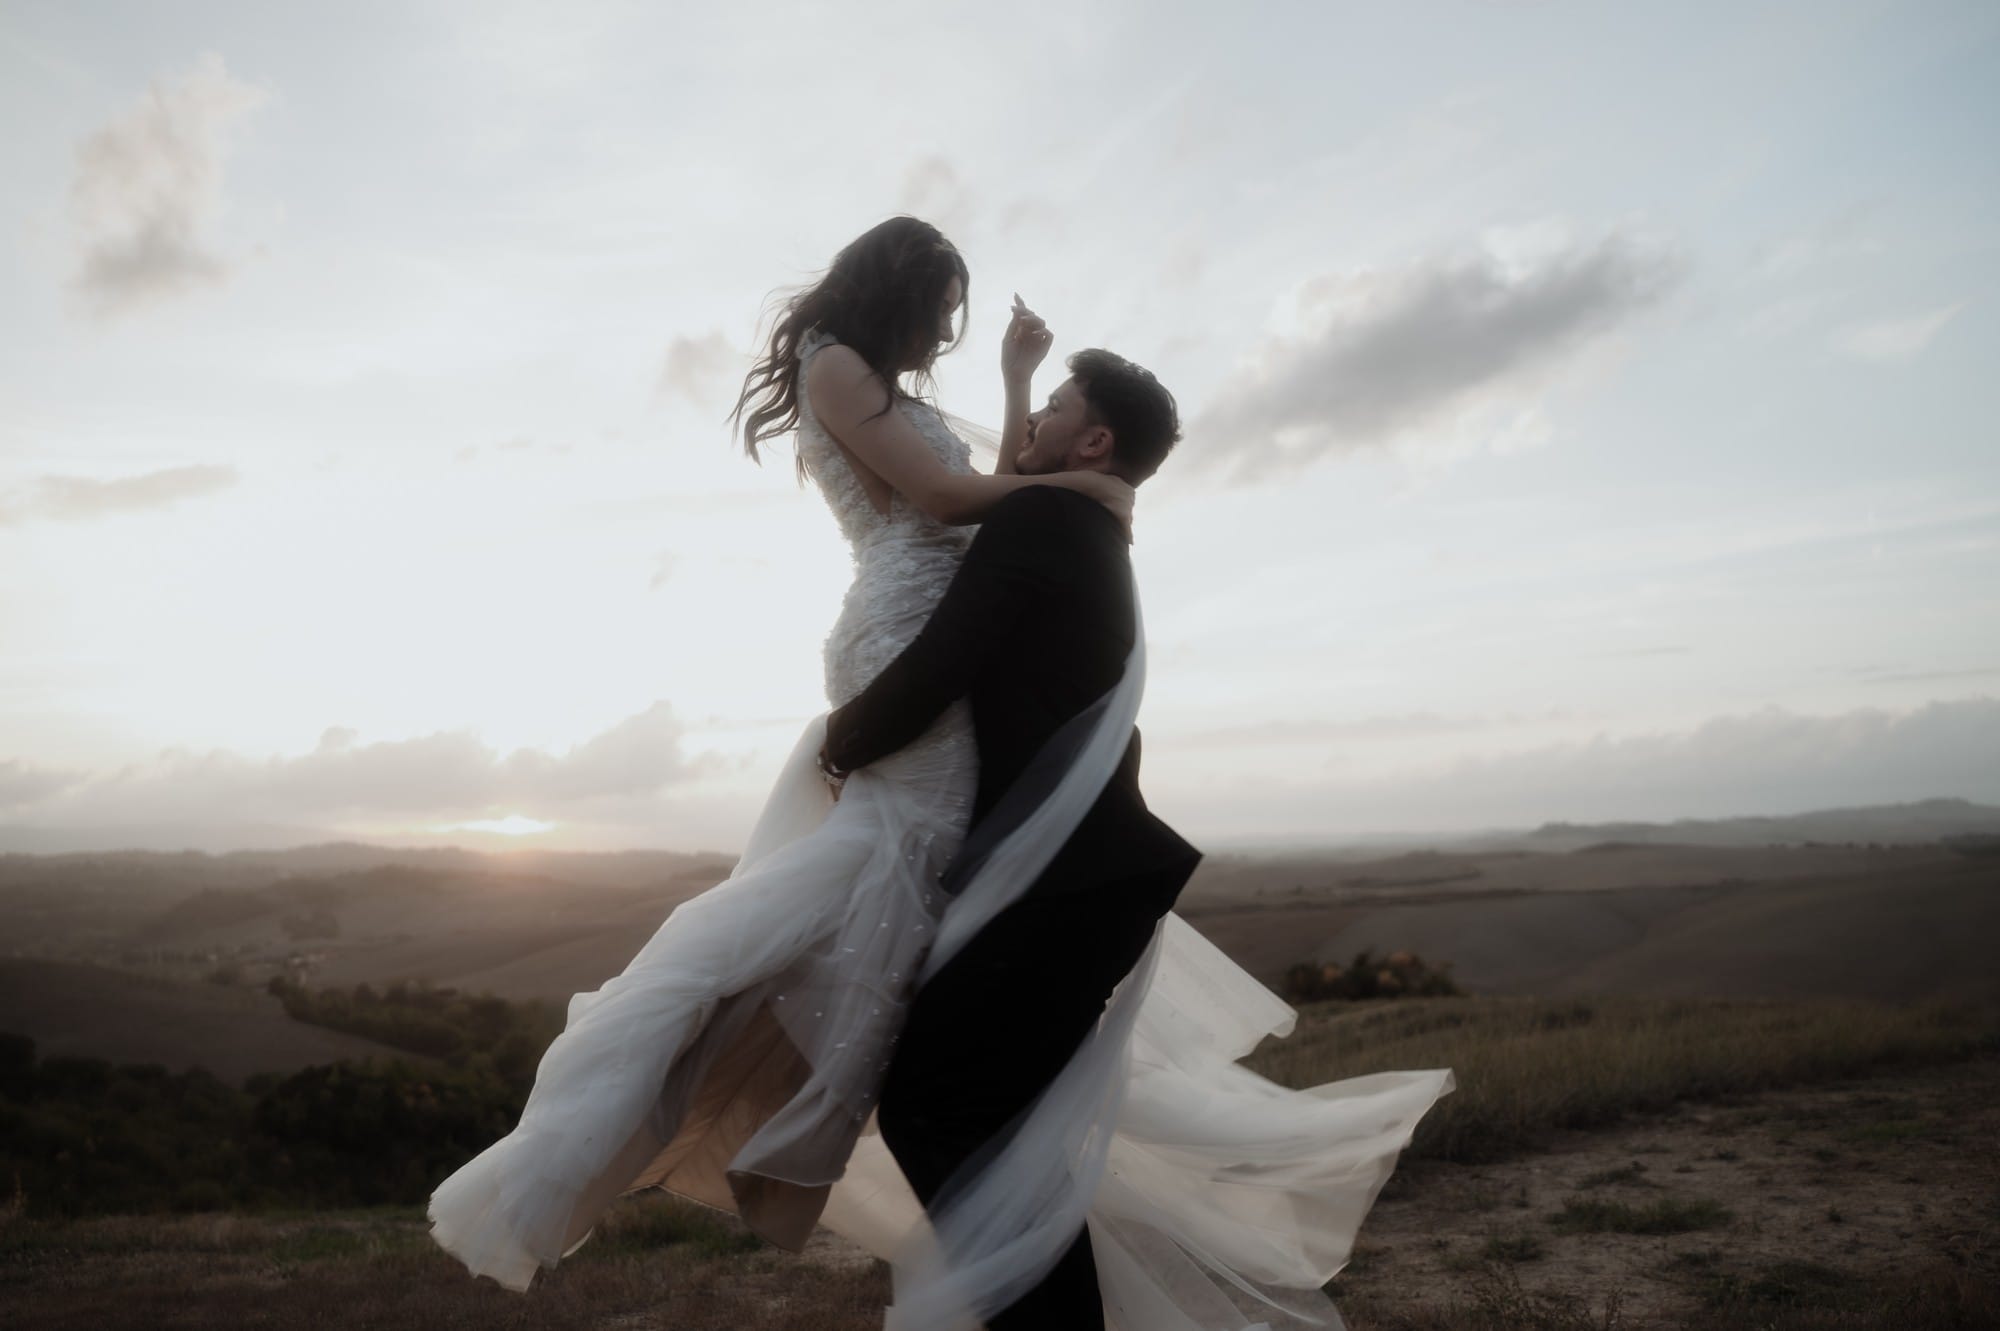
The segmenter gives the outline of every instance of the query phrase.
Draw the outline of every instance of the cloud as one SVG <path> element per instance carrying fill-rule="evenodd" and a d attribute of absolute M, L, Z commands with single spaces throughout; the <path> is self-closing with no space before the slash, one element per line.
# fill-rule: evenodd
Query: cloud
<path fill-rule="evenodd" d="M 1321 837 L 1399 831 L 1453 831 L 1534 826 L 1546 821 L 1654 820 L 1770 814 L 1953 797 L 2000 804 L 2000 698 L 1985 696 L 1929 703 L 1906 712 L 1867 708 L 1832 714 L 1802 714 L 1775 707 L 1717 717 L 1687 729 L 1618 735 L 1503 750 L 1391 769 L 1370 761 L 1358 775 L 1316 779 L 1304 765 L 1272 770 L 1270 781 L 1257 782 L 1232 769 L 1226 781 L 1183 796 L 1164 745 L 1148 751 L 1166 816 L 1184 799 L 1220 832 L 1297 838 L 1315 828 Z M 1191 832 L 1211 831 L 1189 820 Z"/>
<path fill-rule="evenodd" d="M 1655 809 L 1663 815 L 1718 814 L 1783 807 L 1806 809 L 1955 795 L 1989 798 L 2000 791 L 2000 777 L 1991 756 L 2000 750 L 2000 698 L 1935 702 L 1906 713 L 1864 708 L 1830 715 L 1799 714 L 1777 707 L 1712 719 L 1688 731 L 1609 738 L 1465 764 L 1453 775 L 1454 786 L 1508 800 L 1557 799 L 1576 805 Z"/>
<path fill-rule="evenodd" d="M 1751 341 L 1768 342 L 1788 337 L 1809 327 L 1822 324 L 1832 308 L 1846 298 L 1846 292 L 1824 291 L 1782 298 L 1761 306 L 1739 322 L 1736 328 L 1740 335 Z"/>
<path fill-rule="evenodd" d="M 81 779 L 81 774 L 33 766 L 14 759 L 0 764 L 0 809 L 28 804 L 50 797 L 71 786 Z"/>
<path fill-rule="evenodd" d="M 363 743 L 351 728 L 330 726 L 310 753 L 255 759 L 228 751 L 166 750 L 155 759 L 91 778 L 28 768 L 19 763 L 0 765 L 0 804 L 25 808 L 44 824 L 83 828 L 95 825 L 206 826 L 228 821 L 333 827 L 359 818 L 416 822 L 513 814 L 555 819 L 610 807 L 632 812 L 706 771 L 705 760 L 689 758 L 683 744 L 685 729 L 668 704 L 659 702 L 560 754 L 525 748 L 502 755 L 468 731 L 438 732 L 416 738 Z"/>
<path fill-rule="evenodd" d="M 1911 360 L 1923 353 L 1941 330 L 1964 307 L 1964 301 L 1942 308 L 1911 316 L 1861 323 L 1852 323 L 1835 330 L 1830 339 L 1831 349 L 1850 358 L 1879 363 L 1893 363 Z"/>
<path fill-rule="evenodd" d="M 1535 445 L 1549 433 L 1539 398 L 1552 376 L 1584 349 L 1662 298 L 1679 280 L 1682 265 L 1672 250 L 1621 231 L 1588 242 L 1543 233 L 1488 236 L 1482 249 L 1430 256 L 1396 271 L 1324 276 L 1300 292 L 1305 332 L 1271 339 L 1218 393 L 1188 434 L 1212 465 L 1234 462 L 1239 476 L 1286 468 L 1391 442 L 1454 417 L 1480 434 L 1482 445 L 1500 451 Z"/>
<path fill-rule="evenodd" d="M 1689 655 L 1693 650 L 1690 646 L 1672 644 L 1612 650 L 1592 653 L 1593 657 L 1610 659 L 1615 658 L 1638 658 Z"/>
<path fill-rule="evenodd" d="M 1750 271 L 1753 276 L 1768 279 L 1788 279 L 1856 259 L 1873 257 L 1887 252 L 1887 246 L 1870 230 L 1881 211 L 1879 200 L 1855 200 L 1827 218 L 1807 228 L 1761 242 L 1751 250 Z"/>
<path fill-rule="evenodd" d="M 1238 733 L 1148 734 L 1148 792 L 1164 815 L 1195 837 L 1331 840 L 1370 833 L 1445 832 L 1572 822 L 1775 814 L 1953 796 L 2000 804 L 2000 697 L 1978 696 L 1895 711 L 1869 708 L 1818 716 L 1774 708 L 1721 716 L 1691 727 L 1546 744 L 1509 742 L 1534 717 L 1452 716 L 1423 712 L 1304 724 L 1301 735 L 1246 726 Z M 510 815 L 601 832 L 604 845 L 713 845 L 732 840 L 756 791 L 713 788 L 737 775 L 721 757 L 688 754 L 687 726 L 666 703 L 656 703 L 566 751 L 497 751 L 464 731 L 369 743 L 348 727 L 329 728 L 310 752 L 256 760 L 228 752 L 167 751 L 151 761 L 95 777 L 0 762 L 0 842 L 44 848 L 91 844 L 96 829 L 121 829 L 119 844 L 289 844 L 336 834 L 395 835 Z M 1312 745 L 1358 761 L 1314 765 L 1298 749 Z M 1247 764 L 1221 751 L 1232 746 L 1253 757 Z M 795 717 L 768 722 L 791 730 Z"/>
<path fill-rule="evenodd" d="M 708 404 L 719 400 L 720 390 L 732 378 L 740 376 L 744 368 L 744 359 L 732 347 L 719 329 L 701 337 L 676 336 L 669 345 L 656 386 L 657 392 L 663 396 L 678 395 L 697 404 Z"/>
<path fill-rule="evenodd" d="M 1343 719 L 1296 719 L 1211 728 L 1176 737 L 1173 743 L 1206 748 L 1238 748 L 1270 745 L 1319 747 L 1353 742 L 1402 740 L 1428 736 L 1447 736 L 1491 728 L 1500 722 L 1485 716 L 1448 716 L 1432 712 L 1414 712 Z"/>
<path fill-rule="evenodd" d="M 1951 670 L 1908 672 L 1889 672 L 1865 671 L 1857 672 L 1858 677 L 1870 683 L 1936 682 L 2000 676 L 2000 665 Z"/>
<path fill-rule="evenodd" d="M 932 223 L 949 237 L 959 238 L 975 219 L 971 192 L 955 167 L 941 155 L 929 155 L 917 161 L 906 171 L 899 197 L 898 210 Z"/>
<path fill-rule="evenodd" d="M 239 476 L 234 466 L 223 464 L 197 464 L 159 470 L 135 476 L 108 480 L 72 476 L 44 475 L 22 496 L 0 499 L 0 526 L 39 517 L 53 520 L 82 521 L 114 514 L 159 508 L 224 490 L 236 484 Z"/>
<path fill-rule="evenodd" d="M 649 581 L 648 590 L 654 592 L 672 580 L 681 562 L 680 557 L 675 551 L 664 551 L 657 557 L 655 569 Z"/>
<path fill-rule="evenodd" d="M 573 451 L 570 443 L 550 444 L 539 443 L 526 436 L 515 436 L 496 443 L 485 445 L 467 445 L 455 450 L 453 457 L 455 462 L 468 463 L 477 459 L 482 453 L 499 454 L 530 454 L 534 453 L 566 455 Z"/>
<path fill-rule="evenodd" d="M 692 767 L 680 748 L 684 729 L 667 703 L 656 704 L 577 746 L 560 759 L 532 750 L 519 750 L 507 759 L 505 785 L 521 790 L 519 802 L 560 806 L 607 796 L 650 794 L 689 776 Z"/>
<path fill-rule="evenodd" d="M 80 259 L 71 283 L 99 318 L 118 315 L 225 280 L 231 267 L 204 233 L 220 207 L 223 153 L 235 125 L 266 98 L 262 88 L 231 78 L 219 56 L 208 52 L 187 75 L 173 82 L 154 81 L 132 112 L 93 133 L 78 147 L 70 200 Z"/>

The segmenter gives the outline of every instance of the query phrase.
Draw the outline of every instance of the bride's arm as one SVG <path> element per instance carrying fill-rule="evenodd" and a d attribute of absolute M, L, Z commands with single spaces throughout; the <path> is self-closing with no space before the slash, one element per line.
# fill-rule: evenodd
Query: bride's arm
<path fill-rule="evenodd" d="M 1001 366 L 1005 399 L 998 459 L 994 474 L 1012 474 L 1016 472 L 1016 459 L 1027 434 L 1027 418 L 1032 408 L 1032 377 L 1053 339 L 1044 321 L 1025 305 L 1016 292 L 1009 324 L 1003 336 Z"/>
<path fill-rule="evenodd" d="M 807 371 L 806 388 L 814 415 L 854 458 L 934 520 L 951 525 L 977 524 L 994 505 L 1017 490 L 1038 484 L 1077 490 L 1100 502 L 1129 526 L 1133 492 L 1123 481 L 1100 472 L 1066 472 L 1037 476 L 952 472 L 942 463 L 913 424 L 901 413 L 892 409 L 882 380 L 860 355 L 849 347 L 833 344 L 816 353 Z"/>
<path fill-rule="evenodd" d="M 1004 385 L 1003 425 L 994 475 L 1016 475 L 1016 457 L 1026 438 L 1031 389 L 1031 381 L 1008 379 Z"/>

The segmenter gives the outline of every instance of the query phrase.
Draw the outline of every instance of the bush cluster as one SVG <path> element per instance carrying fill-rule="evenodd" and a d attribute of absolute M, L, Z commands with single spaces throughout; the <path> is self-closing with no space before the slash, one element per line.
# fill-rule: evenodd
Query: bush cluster
<path fill-rule="evenodd" d="M 422 1203 L 443 1177 L 507 1131 L 518 1119 L 542 1051 L 561 1023 L 554 1004 L 518 1003 L 420 986 L 309 992 L 287 981 L 272 984 L 293 1016 L 371 1038 L 422 1057 L 337 1063 L 230 1085 L 200 1068 L 176 1073 L 159 1066 L 118 1066 L 96 1059 L 39 1058 L 32 1039 L 0 1033 L 0 1193 L 33 1214 L 55 1215 L 172 1210 L 251 1209 Z"/>
<path fill-rule="evenodd" d="M 380 991 L 366 984 L 342 988 L 308 989 L 289 977 L 277 976 L 266 985 L 294 1019 L 376 1041 L 410 1053 L 439 1060 L 454 1068 L 484 1068 L 508 1083 L 530 1084 L 541 1054 L 563 1025 L 562 1008 L 547 1001 L 515 1002 L 487 995 L 466 995 L 454 989 L 400 981 Z"/>
<path fill-rule="evenodd" d="M 1279 992 L 1289 1002 L 1300 1003 L 1347 999 L 1455 996 L 1462 992 L 1450 975 L 1450 963 L 1427 963 L 1411 951 L 1396 951 L 1378 959 L 1371 948 L 1362 950 L 1347 966 L 1309 961 L 1293 965 L 1285 973 Z"/>

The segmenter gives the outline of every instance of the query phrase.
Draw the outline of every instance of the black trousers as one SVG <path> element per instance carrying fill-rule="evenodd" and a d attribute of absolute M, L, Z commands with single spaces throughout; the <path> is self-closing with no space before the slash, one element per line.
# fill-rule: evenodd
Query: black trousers
<path fill-rule="evenodd" d="M 956 1167 L 991 1139 L 1057 1075 L 1100 1016 L 1112 991 L 1137 962 L 1188 873 L 1175 870 L 1055 892 L 1040 884 L 989 924 L 918 992 L 885 1079 L 878 1112 L 882 1135 L 920 1199 L 928 1206 Z M 987 1324 L 992 1331 L 1103 1331 L 1103 1311 L 1087 1231 L 1080 1231 L 1060 1261 L 1038 1285 Z"/>

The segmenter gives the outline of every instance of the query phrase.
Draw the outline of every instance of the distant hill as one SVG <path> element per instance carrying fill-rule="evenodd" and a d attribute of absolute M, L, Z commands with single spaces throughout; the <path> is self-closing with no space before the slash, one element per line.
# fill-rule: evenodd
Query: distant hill
<path fill-rule="evenodd" d="M 501 875 L 601 887 L 639 887 L 676 879 L 690 873 L 725 874 L 736 856 L 704 851 L 637 850 L 614 852 L 564 852 L 526 848 L 495 853 L 452 846 L 402 849 L 351 842 L 339 842 L 272 851 L 237 851 L 213 858 L 252 868 L 274 877 L 317 876 L 357 873 L 392 865 L 448 873 Z"/>
<path fill-rule="evenodd" d="M 231 853 L 85 852 L 48 855 L 0 854 L 0 949 L 14 955 L 160 968 L 163 948 L 188 953 L 188 966 L 216 959 L 194 954 L 261 947 L 277 954 L 319 941 L 491 925 L 544 927 L 641 901 L 674 903 L 725 877 L 734 858 L 710 853 L 646 852 L 586 854 L 527 851 L 495 854 L 451 848 L 402 851 L 347 842 L 287 850 Z"/>
<path fill-rule="evenodd" d="M 40 854 L 0 852 L 0 893 L 16 886 L 61 881 L 65 886 L 104 889 L 139 886 L 156 895 L 210 888 L 255 886 L 286 878 L 353 874 L 393 865 L 447 872 L 540 877 L 593 886 L 630 887 L 676 878 L 691 871 L 725 873 L 736 857 L 713 852 L 637 851 L 615 852 L 560 852 L 526 849 L 493 853 L 454 847 L 403 849 L 350 842 L 334 842 L 283 849 L 226 852 L 122 850 Z"/>
<path fill-rule="evenodd" d="M 1940 798 L 1905 804 L 1822 810 L 1789 815 L 1677 820 L 1669 823 L 1625 822 L 1589 824 L 1551 822 L 1525 834 L 1470 839 L 1482 846 L 1565 852 L 1603 843 L 1745 847 L 1779 845 L 1867 843 L 1890 845 L 1924 844 L 1954 838 L 2000 835 L 2000 808 L 1953 798 Z"/>
<path fill-rule="evenodd" d="M 1873 852 L 1877 865 L 1858 870 L 1764 876 L 1748 857 L 1787 853 L 1760 849 L 1706 852 L 1745 857 L 1744 875 L 1600 890 L 1490 891 L 1397 900 L 1384 897 L 1326 913 L 1317 932 L 1304 920 L 1266 922 L 1294 938 L 1320 934 L 1312 959 L 1344 963 L 1364 948 L 1380 954 L 1403 949 L 1451 963 L 1458 979 L 1479 993 L 1570 994 L 1616 993 L 1666 997 L 1804 998 L 1835 997 L 1902 1001 L 1954 995 L 2000 998 L 2000 973 L 1991 964 L 1991 941 L 2000 931 L 2000 861 L 1901 848 Z M 1696 850 L 1634 848 L 1632 854 L 1698 854 Z M 1253 927 L 1258 917 L 1245 915 L 1232 922 L 1238 930 Z M 1584 850 L 1562 860 L 1598 857 Z"/>
<path fill-rule="evenodd" d="M 0 959 L 0 1030 L 30 1036 L 43 1056 L 93 1057 L 116 1063 L 160 1064 L 175 1072 L 199 1065 L 232 1082 L 260 1072 L 287 1073 L 306 1066 L 367 1058 L 421 1061 L 388 1046 L 292 1020 L 273 996 L 241 987 L 156 978 L 100 967 L 62 962 Z"/>

